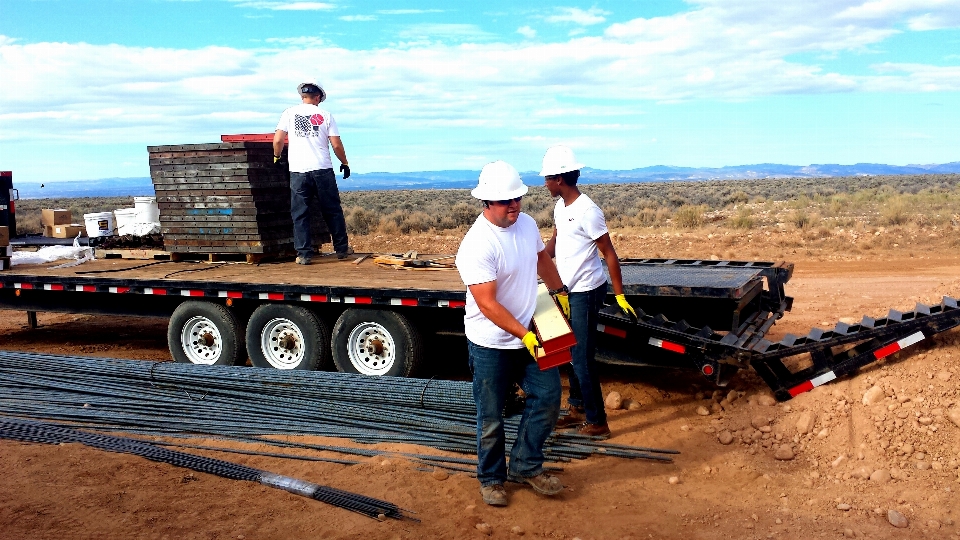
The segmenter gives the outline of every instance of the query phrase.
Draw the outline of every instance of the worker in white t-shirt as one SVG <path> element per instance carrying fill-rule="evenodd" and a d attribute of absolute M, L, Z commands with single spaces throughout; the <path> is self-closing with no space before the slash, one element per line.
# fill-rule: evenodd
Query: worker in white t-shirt
<path fill-rule="evenodd" d="M 503 483 L 509 480 L 527 483 L 541 494 L 554 495 L 564 488 L 559 479 L 544 472 L 543 446 L 558 419 L 561 395 L 560 376 L 556 367 L 541 372 L 534 358 L 539 342 L 530 327 L 535 307 L 539 275 L 552 293 L 563 296 L 566 290 L 552 260 L 547 254 L 536 223 L 529 215 L 520 212 L 522 196 L 528 191 L 515 168 L 501 160 L 484 166 L 472 195 L 483 202 L 483 211 L 463 239 L 456 256 L 456 265 L 467 288 L 464 323 L 477 412 L 478 476 L 483 501 L 488 505 L 505 506 L 508 498 Z M 507 472 L 503 412 L 508 389 L 518 380 L 527 397 L 516 437 Z"/>
<path fill-rule="evenodd" d="M 294 228 L 294 246 L 298 253 L 297 264 L 310 264 L 314 252 L 311 235 L 309 203 L 312 198 L 317 198 L 321 215 L 331 235 L 334 249 L 339 259 L 343 259 L 353 253 L 348 243 L 345 220 L 329 150 L 330 145 L 341 163 L 340 167 L 344 180 L 350 177 L 350 169 L 336 123 L 331 113 L 317 106 L 326 99 L 326 93 L 316 81 L 312 79 L 298 85 L 297 89 L 303 102 L 284 111 L 276 128 L 273 144 L 275 165 L 282 166 L 284 162 L 282 155 L 285 139 L 289 144 L 287 160 L 290 172 L 291 212 Z"/>
<path fill-rule="evenodd" d="M 569 414 L 558 421 L 557 429 L 576 427 L 579 434 L 605 438 L 610 437 L 595 357 L 595 337 L 599 311 L 603 305 L 607 290 L 607 282 L 600 259 L 602 255 L 609 271 L 610 279 L 617 303 L 624 313 L 636 317 L 636 313 L 623 294 L 621 269 L 616 251 L 611 241 L 602 210 L 586 195 L 578 191 L 577 182 L 583 165 L 577 162 L 571 149 L 561 144 L 548 149 L 544 156 L 540 173 L 551 196 L 559 197 L 554 210 L 555 232 L 546 245 L 547 254 L 556 259 L 556 265 L 563 281 L 569 289 L 570 321 L 577 343 L 571 350 L 572 360 L 568 373 L 570 385 Z"/>

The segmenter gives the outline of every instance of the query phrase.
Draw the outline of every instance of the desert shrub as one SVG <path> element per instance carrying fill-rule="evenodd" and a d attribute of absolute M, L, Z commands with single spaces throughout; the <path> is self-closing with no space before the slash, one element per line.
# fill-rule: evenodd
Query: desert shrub
<path fill-rule="evenodd" d="M 732 228 L 739 229 L 751 229 L 755 227 L 756 222 L 750 209 L 742 206 L 737 212 L 738 213 L 729 220 L 729 224 Z"/>
<path fill-rule="evenodd" d="M 454 227 L 465 226 L 469 226 L 473 224 L 482 210 L 478 204 L 458 203 L 450 209 L 450 213 L 452 221 L 455 224 Z"/>
<path fill-rule="evenodd" d="M 364 235 L 368 234 L 376 230 L 381 218 L 372 211 L 367 210 L 361 207 L 352 207 L 346 214 L 345 219 L 348 231 L 350 234 Z"/>
<path fill-rule="evenodd" d="M 553 214 L 553 210 L 552 206 L 547 208 L 543 208 L 531 214 L 530 214 L 536 222 L 539 228 L 543 229 L 554 228 Z"/>
<path fill-rule="evenodd" d="M 673 222 L 677 227 L 691 229 L 701 227 L 705 221 L 704 214 L 707 207 L 700 205 L 683 205 L 675 211 L 673 218 Z"/>
<path fill-rule="evenodd" d="M 797 228 L 802 230 L 808 228 L 813 225 L 813 220 L 811 219 L 811 215 L 804 210 L 798 210 L 791 214 L 788 221 Z"/>
<path fill-rule="evenodd" d="M 426 232 L 435 226 L 437 219 L 427 213 L 419 211 L 415 211 L 404 216 L 399 224 L 400 231 L 405 234 L 413 232 L 416 233 Z"/>
<path fill-rule="evenodd" d="M 890 197 L 883 205 L 880 210 L 881 222 L 887 225 L 903 225 L 910 221 L 910 215 L 907 208 L 907 205 L 903 197 Z"/>

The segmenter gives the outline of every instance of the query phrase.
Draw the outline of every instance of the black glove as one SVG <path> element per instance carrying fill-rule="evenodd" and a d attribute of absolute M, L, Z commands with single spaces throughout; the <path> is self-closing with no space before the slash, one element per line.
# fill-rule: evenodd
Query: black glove
<path fill-rule="evenodd" d="M 340 170 L 343 174 L 343 179 L 348 179 L 350 175 L 351 174 L 349 165 L 341 164 L 340 166 Z"/>
<path fill-rule="evenodd" d="M 274 156 L 274 166 L 278 168 L 283 168 L 287 166 L 287 160 L 284 156 L 280 155 L 282 156 Z"/>

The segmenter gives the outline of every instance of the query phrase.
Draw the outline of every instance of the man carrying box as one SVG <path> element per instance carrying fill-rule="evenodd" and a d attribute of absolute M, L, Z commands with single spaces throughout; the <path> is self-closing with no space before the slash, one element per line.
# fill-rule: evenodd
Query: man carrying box
<path fill-rule="evenodd" d="M 609 236 L 602 210 L 587 196 L 578 191 L 577 182 L 583 165 L 577 162 L 571 149 L 559 145 L 549 148 L 543 158 L 541 175 L 552 197 L 559 197 L 554 210 L 555 229 L 552 237 L 546 245 L 546 250 L 550 257 L 556 257 L 556 265 L 563 280 L 569 288 L 570 322 L 577 342 L 571 350 L 573 369 L 569 371 L 570 393 L 568 400 L 571 412 L 557 423 L 557 429 L 577 426 L 578 434 L 606 438 L 610 436 L 595 358 L 595 334 L 598 322 L 598 314 L 603 304 L 608 286 L 598 254 L 602 254 L 607 266 L 616 300 L 623 313 L 636 317 L 636 313 L 626 300 L 623 291 L 621 270 L 617 254 Z"/>
<path fill-rule="evenodd" d="M 561 386 L 557 367 L 541 371 L 534 360 L 539 342 L 530 327 L 536 304 L 538 273 L 552 293 L 564 295 L 566 290 L 541 238 L 535 220 L 520 211 L 522 196 L 528 191 L 515 168 L 501 160 L 484 166 L 472 195 L 483 202 L 483 211 L 465 236 L 457 253 L 456 264 L 467 290 L 464 323 L 477 412 L 478 478 L 484 503 L 504 507 L 508 501 L 503 484 L 508 479 L 527 483 L 540 494 L 555 495 L 564 488 L 559 480 L 543 471 L 543 446 L 559 416 Z M 503 413 L 507 390 L 514 381 L 519 381 L 526 395 L 526 401 L 507 472 Z"/>

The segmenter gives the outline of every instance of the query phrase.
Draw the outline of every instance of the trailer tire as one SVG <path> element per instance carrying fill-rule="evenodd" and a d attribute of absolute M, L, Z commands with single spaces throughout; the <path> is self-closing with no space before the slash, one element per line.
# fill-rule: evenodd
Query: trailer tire
<path fill-rule="evenodd" d="M 409 377 L 415 375 L 422 359 L 422 345 L 419 333 L 407 317 L 394 311 L 370 309 L 346 309 L 337 320 L 333 329 L 332 349 L 334 361 L 338 370 L 342 372 L 379 376 Z"/>
<path fill-rule="evenodd" d="M 240 325 L 233 313 L 224 307 L 210 302 L 198 301 L 187 301 L 180 304 L 171 316 L 168 327 L 168 347 L 175 362 L 204 365 L 235 365 L 246 360 L 243 354 Z"/>
<path fill-rule="evenodd" d="M 329 327 L 310 310 L 303 307 L 284 304 L 265 304 L 257 308 L 251 316 L 247 324 L 246 343 L 251 362 L 255 367 L 300 370 L 314 370 L 330 367 Z"/>

